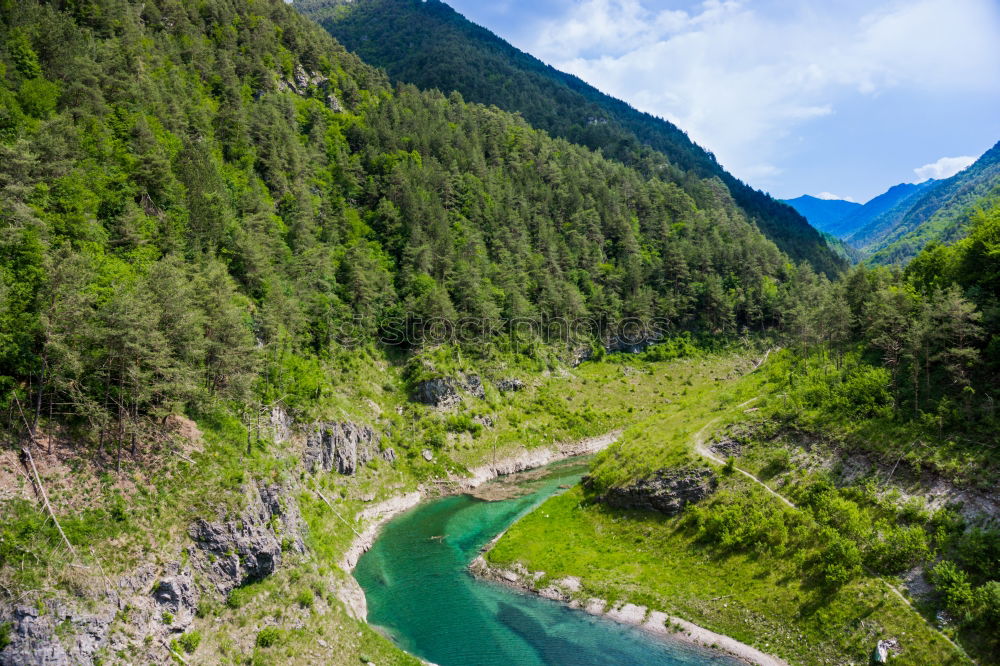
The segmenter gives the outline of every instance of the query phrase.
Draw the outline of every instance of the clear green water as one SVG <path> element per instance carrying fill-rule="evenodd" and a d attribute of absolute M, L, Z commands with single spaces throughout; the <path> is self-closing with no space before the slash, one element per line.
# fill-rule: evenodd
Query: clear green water
<path fill-rule="evenodd" d="M 546 477 L 522 484 L 532 492 L 514 499 L 487 503 L 469 496 L 449 496 L 420 505 L 388 523 L 372 549 L 360 559 L 354 574 L 367 595 L 370 623 L 380 627 L 402 648 L 440 666 L 520 666 L 565 665 L 581 666 L 666 665 L 671 666 L 736 665 L 737 661 L 680 643 L 674 644 L 656 640 L 638 630 L 564 607 L 560 604 L 472 578 L 466 566 L 491 539 L 564 485 L 576 483 L 587 468 L 578 460 L 551 465 Z"/>

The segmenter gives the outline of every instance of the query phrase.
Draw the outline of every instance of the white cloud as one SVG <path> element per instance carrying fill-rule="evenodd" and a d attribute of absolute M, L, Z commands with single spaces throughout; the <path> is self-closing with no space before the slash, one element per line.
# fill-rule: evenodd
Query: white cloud
<path fill-rule="evenodd" d="M 828 192 L 822 192 L 818 194 L 817 193 L 816 198 L 826 200 L 841 200 L 856 203 L 856 202 L 852 197 L 848 196 L 842 196 L 838 195 Z"/>
<path fill-rule="evenodd" d="M 541 58 L 646 111 L 673 121 L 742 178 L 762 178 L 753 184 L 766 187 L 781 170 L 780 166 L 807 124 L 836 113 L 838 106 L 853 97 L 876 97 L 886 90 L 927 91 L 940 95 L 996 90 L 1000 83 L 1000 9 L 994 0 L 844 0 L 834 3 L 781 0 L 709 0 L 686 10 L 652 8 L 657 0 L 586 0 L 573 4 L 567 15 L 540 25 L 521 45 Z"/>
<path fill-rule="evenodd" d="M 950 177 L 974 163 L 976 158 L 972 156 L 961 156 L 959 157 L 943 157 L 936 161 L 913 170 L 917 178 L 913 183 L 922 183 L 929 179 L 942 179 Z"/>

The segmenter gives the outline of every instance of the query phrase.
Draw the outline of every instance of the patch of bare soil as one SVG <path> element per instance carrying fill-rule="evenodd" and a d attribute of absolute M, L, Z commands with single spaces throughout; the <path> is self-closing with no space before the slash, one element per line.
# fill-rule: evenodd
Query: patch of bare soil
<path fill-rule="evenodd" d="M 137 442 L 135 457 L 131 453 L 131 447 L 126 445 L 122 451 L 122 472 L 117 472 L 117 458 L 114 445 L 106 445 L 102 448 L 81 442 L 62 431 L 39 432 L 28 446 L 39 475 L 55 511 L 60 514 L 80 511 L 95 507 L 102 503 L 108 491 L 117 491 L 126 499 L 136 492 L 139 486 L 148 482 L 152 475 L 173 461 L 180 459 L 190 464 L 190 456 L 203 450 L 203 436 L 195 423 L 186 417 L 173 415 L 158 425 L 157 431 L 144 441 Z M 22 460 L 19 446 L 0 449 L 0 502 L 21 498 L 33 502 L 38 501 L 37 490 Z"/>

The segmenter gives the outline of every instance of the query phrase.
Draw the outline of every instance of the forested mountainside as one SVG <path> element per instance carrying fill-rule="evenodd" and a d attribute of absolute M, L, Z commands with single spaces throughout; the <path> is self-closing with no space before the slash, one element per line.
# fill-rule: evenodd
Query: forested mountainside
<path fill-rule="evenodd" d="M 393 91 L 376 70 L 366 66 L 282 2 L 135 3 L 108 0 L 83 6 L 11 1 L 3 5 L 3 153 L 2 338 L 0 372 L 6 403 L 16 397 L 44 412 L 57 403 L 99 431 L 137 429 L 142 414 L 158 413 L 204 392 L 250 392 L 273 348 L 310 358 L 327 356 L 340 329 L 369 340 L 392 320 L 470 317 L 480 331 L 516 317 L 660 318 L 676 325 L 733 331 L 779 319 L 778 285 L 788 279 L 787 259 L 749 223 L 721 182 L 672 171 L 666 179 L 652 178 L 562 140 L 550 139 L 511 114 L 405 86 Z"/>
<path fill-rule="evenodd" d="M 667 398 L 651 417 L 635 421 L 615 444 L 595 456 L 583 485 L 553 499 L 513 525 L 483 558 L 495 580 L 510 580 L 550 598 L 575 599 L 566 577 L 584 598 L 615 599 L 647 609 L 678 609 L 685 616 L 797 664 L 865 663 L 876 645 L 894 644 L 891 664 L 996 664 L 1000 658 L 1000 552 L 996 393 L 1000 378 L 1000 205 L 974 214 L 969 236 L 950 246 L 931 244 L 903 272 L 860 265 L 832 285 L 821 277 L 798 287 L 799 306 L 789 318 L 785 349 L 771 353 L 766 363 L 728 386 L 710 354 L 674 366 L 686 378 L 683 389 L 668 386 Z M 914 607 L 925 619 L 909 625 Z M 655 360 L 656 346 L 644 358 Z"/>
<path fill-rule="evenodd" d="M 348 573 L 382 518 L 431 493 L 448 492 L 508 456 L 515 461 L 629 426 L 642 435 L 600 458 L 592 470 L 595 488 L 612 488 L 669 464 L 663 445 L 692 444 L 688 406 L 712 425 L 716 406 L 749 417 L 745 400 L 760 398 L 769 427 L 833 449 L 818 475 L 849 453 L 934 474 L 934 481 L 978 490 L 995 483 L 1000 208 L 974 213 L 967 239 L 926 248 L 905 272 L 861 267 L 837 281 L 793 260 L 766 237 L 717 172 L 665 165 L 663 156 L 634 142 L 630 159 L 614 159 L 536 129 L 515 114 L 389 81 L 281 0 L 0 0 L 0 642 L 0 664 L 194 663 L 293 664 L 418 663 L 366 623 L 363 595 Z M 768 534 L 734 528 L 724 547 L 768 565 L 822 595 L 804 604 L 793 589 L 794 619 L 844 657 L 868 645 L 867 596 L 848 586 L 917 565 L 934 567 L 924 613 L 947 610 L 952 627 L 983 655 L 996 653 L 992 627 L 1000 615 L 996 531 L 970 529 L 951 513 L 907 512 L 905 533 L 884 531 L 898 519 L 894 502 L 810 475 L 799 479 L 809 521 L 765 515 Z M 910 654 L 951 654 L 954 648 L 902 602 L 891 600 L 878 616 L 892 632 L 920 629 Z M 745 526 L 749 508 L 769 506 L 737 488 L 696 512 L 704 524 Z M 664 340 L 641 354 L 603 354 L 616 346 L 614 322 L 629 319 Z M 667 408 L 681 414 L 665 439 L 648 422 Z M 581 328 L 547 337 L 529 322 L 584 322 Z M 740 398 L 718 389 L 747 377 L 764 393 Z M 733 602 L 732 611 L 778 623 L 766 603 L 746 614 Z M 691 552 L 708 562 L 715 547 L 707 539 Z M 614 544 L 632 562 L 634 538 Z M 853 643 L 841 645 L 838 627 L 851 626 Z M 788 634 L 790 650 L 812 644 Z"/>
<path fill-rule="evenodd" d="M 818 231 L 839 237 L 840 222 L 855 213 L 863 207 L 855 202 L 838 199 L 824 199 L 808 195 L 804 195 L 796 198 L 782 201 L 792 207 L 804 217 Z"/>
<path fill-rule="evenodd" d="M 928 180 L 919 184 L 902 183 L 894 186 L 882 194 L 865 203 L 862 207 L 845 218 L 837 225 L 836 234 L 860 248 L 872 244 L 891 231 L 893 227 L 919 197 L 939 181 Z"/>
<path fill-rule="evenodd" d="M 623 102 L 606 95 L 573 76 L 555 70 L 466 19 L 440 0 L 364 0 L 352 3 L 342 0 L 296 0 L 293 6 L 320 23 L 343 44 L 371 64 L 385 68 L 391 77 L 428 89 L 458 90 L 466 99 L 521 113 L 531 125 L 577 144 L 601 150 L 604 155 L 640 169 L 647 174 L 673 173 L 673 178 L 719 178 L 728 189 L 739 206 L 776 245 L 796 261 L 809 261 L 814 269 L 832 276 L 844 266 L 822 239 L 794 210 L 738 180 L 720 166 L 712 154 L 693 143 L 681 129 L 666 121 L 638 111 Z"/>
<path fill-rule="evenodd" d="M 977 211 L 988 209 L 1000 200 L 1000 141 L 969 167 L 950 178 L 936 182 L 918 198 L 887 234 L 877 234 L 875 242 L 869 241 L 865 249 L 871 254 L 870 262 L 876 264 L 905 264 L 930 242 L 951 243 L 963 237 L 968 231 L 971 219 Z"/>

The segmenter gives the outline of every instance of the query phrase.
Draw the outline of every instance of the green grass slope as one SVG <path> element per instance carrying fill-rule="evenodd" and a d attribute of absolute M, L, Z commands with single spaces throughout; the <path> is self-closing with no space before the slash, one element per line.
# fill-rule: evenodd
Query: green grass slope
<path fill-rule="evenodd" d="M 902 664 L 963 664 L 969 660 L 883 580 L 853 563 L 847 576 L 843 558 L 854 558 L 830 505 L 820 511 L 804 490 L 810 483 L 786 478 L 796 468 L 780 447 L 763 451 L 764 464 L 753 470 L 781 493 L 791 493 L 797 508 L 791 508 L 744 475 L 707 461 L 697 449 L 728 424 L 747 420 L 753 395 L 770 395 L 768 372 L 762 371 L 720 383 L 716 374 L 693 368 L 693 374 L 678 374 L 680 394 L 650 417 L 628 429 L 622 441 L 598 456 L 592 465 L 591 493 L 579 489 L 552 499 L 514 525 L 486 556 L 491 563 L 506 568 L 517 563 L 546 575 L 537 584 L 577 575 L 582 582 L 579 598 L 598 597 L 614 603 L 632 603 L 673 614 L 779 656 L 793 664 L 864 663 L 878 640 L 895 636 L 904 649 L 895 661 Z M 601 488 L 626 484 L 662 468 L 712 465 L 721 481 L 716 493 L 674 518 L 646 512 L 614 510 L 592 500 Z M 749 412 L 754 423 L 767 422 L 761 411 Z M 855 522 L 874 519 L 866 514 Z"/>

